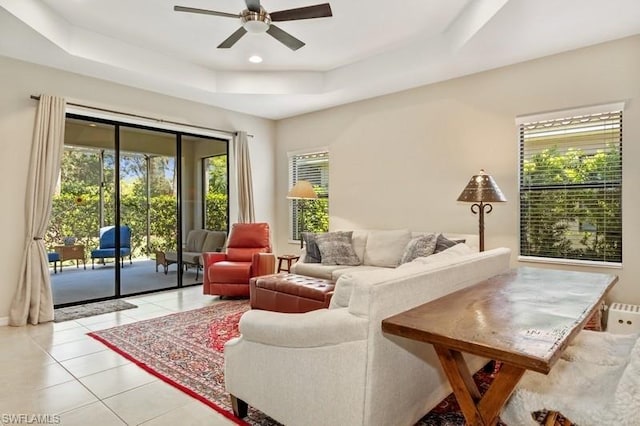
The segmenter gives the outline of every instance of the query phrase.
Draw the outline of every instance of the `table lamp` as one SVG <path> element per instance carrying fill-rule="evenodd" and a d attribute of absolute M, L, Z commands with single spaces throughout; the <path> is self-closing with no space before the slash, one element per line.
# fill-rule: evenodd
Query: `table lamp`
<path fill-rule="evenodd" d="M 311 183 L 305 180 L 298 180 L 288 193 L 287 196 L 288 199 L 299 200 L 298 205 L 300 208 L 300 246 L 302 249 L 304 245 L 304 241 L 302 237 L 302 233 L 304 232 L 304 214 L 305 200 L 317 199 L 318 196 L 313 187 Z"/>
<path fill-rule="evenodd" d="M 479 214 L 479 236 L 480 252 L 484 251 L 484 213 L 489 214 L 492 210 L 492 205 L 487 203 L 498 202 L 506 202 L 507 200 L 493 178 L 482 169 L 479 174 L 472 177 L 456 201 L 468 202 L 472 202 L 471 208 L 472 214 Z"/>

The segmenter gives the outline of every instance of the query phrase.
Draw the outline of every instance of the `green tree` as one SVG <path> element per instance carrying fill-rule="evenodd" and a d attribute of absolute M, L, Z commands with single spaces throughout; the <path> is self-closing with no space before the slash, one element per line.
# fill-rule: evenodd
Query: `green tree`
<path fill-rule="evenodd" d="M 207 169 L 208 181 L 208 192 L 213 193 L 222 193 L 226 194 L 228 189 L 227 174 L 227 155 L 218 155 L 213 157 L 208 158 L 208 165 Z"/>
<path fill-rule="evenodd" d="M 571 149 L 561 152 L 557 146 L 539 152 L 523 162 L 521 201 L 523 242 L 521 247 L 523 254 L 534 256 L 596 260 L 606 259 L 613 261 L 621 261 L 621 190 L 619 185 L 604 185 L 608 181 L 621 182 L 620 153 L 615 145 L 593 153 L 587 153 L 579 149 Z"/>
<path fill-rule="evenodd" d="M 143 155 L 135 154 L 128 154 L 121 157 L 121 189 L 120 193 L 121 223 L 130 227 L 132 231 L 132 251 L 134 257 L 146 255 L 147 245 L 146 234 L 148 208 L 151 217 L 150 240 L 150 251 L 176 249 L 177 227 L 176 221 L 177 203 L 175 193 L 175 171 L 173 158 L 164 157 L 151 157 L 151 197 L 147 200 L 146 173 L 147 158 Z M 97 248 L 99 244 L 100 172 L 101 164 L 99 151 L 66 149 L 61 166 L 60 192 L 54 196 L 50 221 L 45 240 L 46 245 L 50 248 L 61 243 L 66 236 L 77 237 L 77 243 L 85 245 L 87 251 Z M 104 224 L 109 225 L 114 224 L 115 198 L 114 176 L 115 158 L 112 152 L 104 152 Z M 226 193 L 221 202 L 226 203 Z M 226 205 L 223 210 L 226 219 Z"/>
<path fill-rule="evenodd" d="M 207 158 L 206 164 L 207 174 L 207 190 L 205 200 L 205 228 L 212 230 L 227 230 L 228 218 L 227 209 L 228 203 L 227 190 L 228 192 L 227 169 L 227 155 L 219 155 Z"/>

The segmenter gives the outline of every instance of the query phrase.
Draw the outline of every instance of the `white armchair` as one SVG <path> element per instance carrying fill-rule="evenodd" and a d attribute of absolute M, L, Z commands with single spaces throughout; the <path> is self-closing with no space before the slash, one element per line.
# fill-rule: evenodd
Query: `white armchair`
<path fill-rule="evenodd" d="M 240 322 L 241 336 L 228 342 L 225 347 L 225 380 L 228 392 L 233 396 L 236 415 L 243 415 L 247 403 L 282 423 L 289 425 L 412 425 L 451 391 L 432 346 L 381 333 L 382 319 L 505 271 L 509 266 L 510 250 L 496 249 L 485 252 L 461 256 L 454 261 L 436 262 L 429 264 L 409 264 L 385 271 L 366 271 L 342 275 L 335 290 L 346 292 L 340 297 L 348 299 L 348 307 L 313 311 L 302 314 L 287 314 L 264 311 L 250 311 L 244 314 Z M 479 368 L 487 361 L 476 357 L 472 362 L 472 367 Z"/>

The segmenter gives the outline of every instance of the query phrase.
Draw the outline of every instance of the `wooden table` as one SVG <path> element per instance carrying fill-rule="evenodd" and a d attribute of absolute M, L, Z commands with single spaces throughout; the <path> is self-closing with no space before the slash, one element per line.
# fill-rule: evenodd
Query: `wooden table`
<path fill-rule="evenodd" d="M 80 259 L 83 263 L 84 269 L 86 269 L 85 246 L 80 244 L 74 245 L 63 245 L 55 246 L 54 249 L 60 256 L 60 269 L 62 272 L 62 262 L 68 260 L 76 260 L 76 265 L 78 269 Z"/>
<path fill-rule="evenodd" d="M 298 255 L 288 254 L 284 254 L 286 255 L 281 255 L 277 257 L 278 261 L 278 265 L 277 270 L 278 273 L 282 271 L 290 272 L 291 267 L 293 262 L 299 260 L 300 256 Z M 287 262 L 286 268 L 282 265 L 283 261 Z"/>
<path fill-rule="evenodd" d="M 523 267 L 492 278 L 386 319 L 382 321 L 382 331 L 433 345 L 468 425 L 495 425 L 503 406 L 526 370 L 547 374 L 568 345 L 579 332 L 603 300 L 605 295 L 618 279 L 615 275 Z M 464 352 L 504 362 L 488 390 L 481 396 L 462 354 Z"/>

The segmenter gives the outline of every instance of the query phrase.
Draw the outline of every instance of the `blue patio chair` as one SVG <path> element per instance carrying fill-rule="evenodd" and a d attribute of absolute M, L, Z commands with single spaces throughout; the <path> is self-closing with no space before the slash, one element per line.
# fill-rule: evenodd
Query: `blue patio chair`
<path fill-rule="evenodd" d="M 62 264 L 60 261 L 60 257 L 59 253 L 55 252 L 48 252 L 47 254 L 48 258 L 48 262 L 53 262 L 54 266 L 54 273 L 58 274 L 57 273 L 57 263 L 60 262 L 60 270 L 62 273 Z"/>
<path fill-rule="evenodd" d="M 94 259 L 116 258 L 115 239 L 115 226 L 108 226 L 100 228 L 99 248 L 91 251 L 92 270 L 94 268 Z M 131 254 L 131 229 L 125 225 L 120 227 L 120 254 L 121 266 L 124 266 L 124 257 L 129 255 L 130 264 L 132 263 Z"/>

